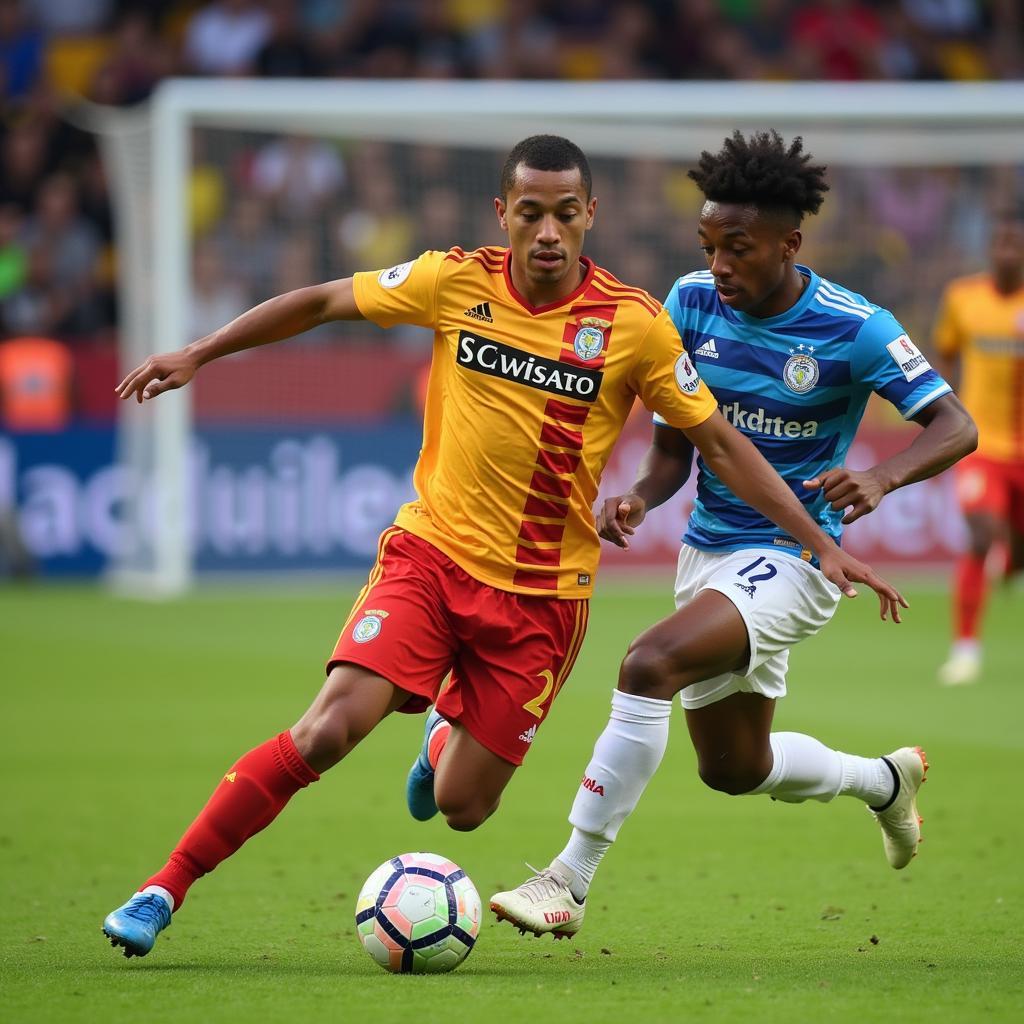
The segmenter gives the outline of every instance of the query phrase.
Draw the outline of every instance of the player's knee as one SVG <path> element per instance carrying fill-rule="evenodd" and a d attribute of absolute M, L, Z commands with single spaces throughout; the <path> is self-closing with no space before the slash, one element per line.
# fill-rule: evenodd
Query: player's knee
<path fill-rule="evenodd" d="M 969 517 L 968 522 L 968 547 L 972 556 L 979 558 L 985 558 L 996 539 L 996 525 L 986 517 Z"/>
<path fill-rule="evenodd" d="M 295 746 L 306 762 L 318 772 L 322 772 L 338 763 L 359 739 L 351 736 L 347 721 L 343 715 L 326 711 L 313 715 L 307 714 L 292 728 L 292 735 Z"/>
<path fill-rule="evenodd" d="M 987 557 L 993 542 L 992 536 L 984 531 L 972 531 L 970 536 L 968 545 L 970 552 L 973 557 L 983 559 Z"/>
<path fill-rule="evenodd" d="M 640 639 L 631 645 L 620 667 L 619 689 L 631 694 L 658 699 L 671 699 L 680 688 L 676 663 L 674 658 L 654 644 Z"/>
<path fill-rule="evenodd" d="M 742 795 L 752 793 L 764 780 L 770 771 L 770 763 L 767 767 L 756 760 L 715 756 L 698 760 L 698 773 L 703 783 L 713 790 L 730 795 Z"/>
<path fill-rule="evenodd" d="M 342 700 L 324 704 L 316 703 L 291 730 L 296 748 L 309 765 L 321 773 L 339 762 L 364 738 L 370 728 L 361 726 L 358 716 L 350 714 Z"/>
<path fill-rule="evenodd" d="M 449 827 L 456 831 L 465 832 L 473 831 L 486 821 L 494 811 L 495 806 L 487 806 L 484 802 L 477 800 L 461 801 L 445 800 L 443 796 L 439 796 L 437 801 L 440 813 L 444 816 Z"/>

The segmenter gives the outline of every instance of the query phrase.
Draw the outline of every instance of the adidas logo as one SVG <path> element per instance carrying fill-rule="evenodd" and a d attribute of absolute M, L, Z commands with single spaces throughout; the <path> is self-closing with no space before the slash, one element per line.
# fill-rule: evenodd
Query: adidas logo
<path fill-rule="evenodd" d="M 518 736 L 519 740 L 528 744 L 532 743 L 536 735 L 537 729 L 537 725 L 532 725 Z"/>
<path fill-rule="evenodd" d="M 464 311 L 464 315 L 483 322 L 492 323 L 494 322 L 490 309 L 489 302 L 483 302 Z"/>
<path fill-rule="evenodd" d="M 716 338 L 710 338 L 698 348 L 694 354 L 705 358 L 714 359 L 718 359 L 719 355 L 716 344 Z"/>

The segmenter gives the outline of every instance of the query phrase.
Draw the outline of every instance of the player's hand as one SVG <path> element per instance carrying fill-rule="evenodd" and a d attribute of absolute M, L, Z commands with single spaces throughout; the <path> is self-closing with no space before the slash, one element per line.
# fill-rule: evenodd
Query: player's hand
<path fill-rule="evenodd" d="M 873 470 L 855 471 L 843 468 L 835 468 L 803 482 L 804 487 L 811 490 L 820 488 L 834 511 L 839 511 L 849 507 L 850 511 L 842 519 L 842 524 L 849 524 L 875 509 L 887 492 L 884 486 Z"/>
<path fill-rule="evenodd" d="M 631 493 L 606 499 L 603 503 L 596 518 L 596 526 L 600 536 L 624 549 L 629 550 L 628 537 L 635 533 L 635 529 L 644 519 L 646 512 L 646 502 L 638 494 Z"/>
<path fill-rule="evenodd" d="M 190 381 L 198 368 L 193 359 L 182 350 L 175 352 L 151 356 L 142 365 L 131 371 L 115 389 L 122 401 L 134 395 L 140 404 L 145 400 L 151 399 L 167 391 L 182 387 Z"/>
<path fill-rule="evenodd" d="M 852 582 L 863 582 L 873 589 L 879 597 L 880 605 L 880 617 L 884 621 L 891 616 L 893 623 L 901 623 L 900 609 L 909 607 L 908 603 L 900 593 L 887 582 L 875 573 L 871 567 L 861 562 L 837 546 L 818 555 L 821 572 L 849 597 L 857 597 L 857 592 Z"/>

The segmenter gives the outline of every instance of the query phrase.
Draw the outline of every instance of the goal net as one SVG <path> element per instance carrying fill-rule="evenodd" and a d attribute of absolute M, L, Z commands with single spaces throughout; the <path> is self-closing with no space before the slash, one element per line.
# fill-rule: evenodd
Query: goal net
<path fill-rule="evenodd" d="M 599 212 L 585 251 L 619 278 L 663 297 L 676 277 L 702 264 L 694 233 L 700 196 L 685 174 L 702 149 L 717 149 L 730 131 L 776 128 L 787 138 L 800 133 L 813 157 L 828 164 L 831 190 L 821 214 L 807 221 L 802 261 L 892 311 L 925 348 L 939 293 L 949 276 L 984 267 L 990 219 L 999 201 L 1020 197 L 1024 159 L 1024 88 L 1019 85 L 702 83 L 559 83 L 186 80 L 165 83 L 144 113 L 105 114 L 102 132 L 119 223 L 123 370 L 154 352 L 178 348 L 264 298 L 302 285 L 407 261 L 425 249 L 502 243 L 491 201 L 504 155 L 521 137 L 542 132 L 567 135 L 591 157 Z M 365 568 L 373 559 L 377 535 L 411 493 L 411 471 L 419 446 L 418 401 L 431 341 L 420 329 L 382 331 L 363 323 L 325 326 L 302 337 L 205 366 L 190 387 L 140 407 L 125 402 L 120 412 L 118 462 L 123 500 L 110 577 L 119 587 L 156 595 L 180 593 L 205 573 L 296 573 Z M 956 541 L 948 486 L 940 480 L 891 497 L 887 518 L 869 516 L 851 535 L 851 543 L 881 561 L 946 558 Z M 634 566 L 671 558 L 686 510 L 684 493 L 637 537 Z M 605 492 L 627 483 L 649 436 L 648 418 L 638 415 L 606 473 Z M 883 410 L 873 410 L 863 460 L 881 455 L 898 424 Z"/>

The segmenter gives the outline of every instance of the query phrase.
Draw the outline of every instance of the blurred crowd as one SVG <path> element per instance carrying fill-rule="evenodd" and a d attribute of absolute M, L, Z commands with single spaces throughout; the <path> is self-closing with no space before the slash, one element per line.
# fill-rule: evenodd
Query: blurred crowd
<path fill-rule="evenodd" d="M 1024 74 L 1024 5 L 1015 0 L 458 0 L 10 0 L 0 0 L 0 337 L 40 336 L 114 351 L 117 325 L 116 251 L 108 186 L 95 139 L 67 115 L 78 98 L 121 108 L 141 102 L 168 75 L 429 78 L 939 80 L 1016 79 Z M 196 132 L 190 213 L 195 241 L 191 333 L 200 335 L 263 297 L 313 281 L 398 262 L 426 248 L 501 242 L 489 204 L 502 153 L 219 132 Z M 1016 171 L 981 167 L 949 169 L 833 169 L 831 197 L 808 233 L 808 260 L 823 272 L 891 307 L 919 334 L 928 326 L 938 288 L 951 274 L 982 264 L 991 199 L 1017 191 Z M 639 158 L 594 161 L 601 214 L 589 251 L 615 274 L 662 296 L 675 276 L 700 263 L 692 228 L 698 199 L 681 165 Z M 398 344 L 422 345 L 412 334 Z"/>

